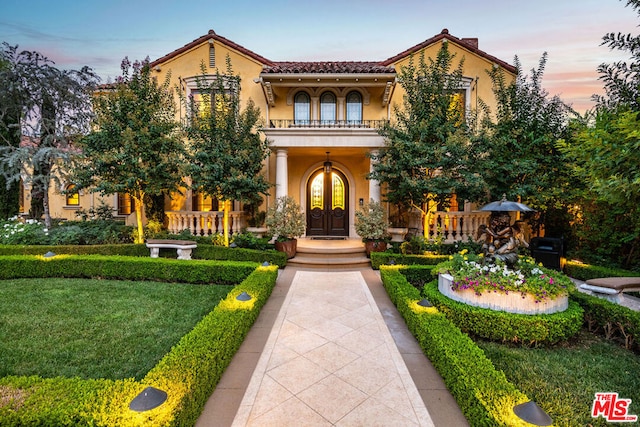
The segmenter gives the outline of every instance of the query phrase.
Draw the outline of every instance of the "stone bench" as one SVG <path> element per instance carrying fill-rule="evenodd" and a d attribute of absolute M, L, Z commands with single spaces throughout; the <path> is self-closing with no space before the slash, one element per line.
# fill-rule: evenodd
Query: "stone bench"
<path fill-rule="evenodd" d="M 588 279 L 585 284 L 580 285 L 580 288 L 586 290 L 593 292 L 597 296 L 601 297 L 616 303 L 620 303 L 622 300 L 624 292 L 636 292 L 640 291 L 640 277 L 609 277 L 605 278 Z"/>
<path fill-rule="evenodd" d="M 151 258 L 159 258 L 159 250 L 162 248 L 177 249 L 177 258 L 183 260 L 190 260 L 192 251 L 193 249 L 197 248 L 196 242 L 184 240 L 170 240 L 148 239 L 146 245 L 150 250 L 150 254 Z"/>

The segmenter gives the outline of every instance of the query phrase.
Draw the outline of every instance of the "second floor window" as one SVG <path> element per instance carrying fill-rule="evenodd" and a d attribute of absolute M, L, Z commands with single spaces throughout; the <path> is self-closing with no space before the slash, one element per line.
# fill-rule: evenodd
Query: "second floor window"
<path fill-rule="evenodd" d="M 330 92 L 326 92 L 321 95 L 320 101 L 320 119 L 322 124 L 331 124 L 335 123 L 336 117 L 336 98 L 334 94 Z"/>
<path fill-rule="evenodd" d="M 304 92 L 300 92 L 295 95 L 294 102 L 294 116 L 295 124 L 301 125 L 304 124 L 309 124 L 310 120 L 310 115 L 311 111 L 310 104 L 310 98 L 308 94 Z"/>
<path fill-rule="evenodd" d="M 360 93 L 353 91 L 348 94 L 346 98 L 346 117 L 347 123 L 352 124 L 360 124 L 362 121 L 362 98 Z"/>

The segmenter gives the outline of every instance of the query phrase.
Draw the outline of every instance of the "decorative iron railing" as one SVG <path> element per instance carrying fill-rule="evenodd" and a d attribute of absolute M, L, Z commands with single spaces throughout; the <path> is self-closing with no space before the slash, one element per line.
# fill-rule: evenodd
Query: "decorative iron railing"
<path fill-rule="evenodd" d="M 386 122 L 386 120 L 300 120 L 278 119 L 273 119 L 269 121 L 269 128 L 354 128 L 377 129 L 383 126 Z"/>

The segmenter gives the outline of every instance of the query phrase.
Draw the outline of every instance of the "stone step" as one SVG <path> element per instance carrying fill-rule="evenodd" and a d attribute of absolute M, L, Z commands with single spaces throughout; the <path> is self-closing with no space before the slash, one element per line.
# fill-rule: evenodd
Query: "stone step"
<path fill-rule="evenodd" d="M 342 241 L 318 240 L 299 240 L 298 246 L 295 257 L 288 260 L 287 265 L 298 268 L 315 269 L 338 269 L 343 270 L 352 268 L 356 269 L 370 267 L 370 259 L 366 257 L 364 246 L 359 240 Z"/>

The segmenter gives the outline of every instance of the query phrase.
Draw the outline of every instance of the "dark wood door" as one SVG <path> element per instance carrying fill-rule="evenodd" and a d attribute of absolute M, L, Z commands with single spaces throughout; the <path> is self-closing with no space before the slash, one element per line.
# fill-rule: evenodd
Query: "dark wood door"
<path fill-rule="evenodd" d="M 348 236 L 348 184 L 346 178 L 341 172 L 334 170 L 330 173 L 326 173 L 321 169 L 313 174 L 309 180 L 307 187 L 307 236 Z"/>

